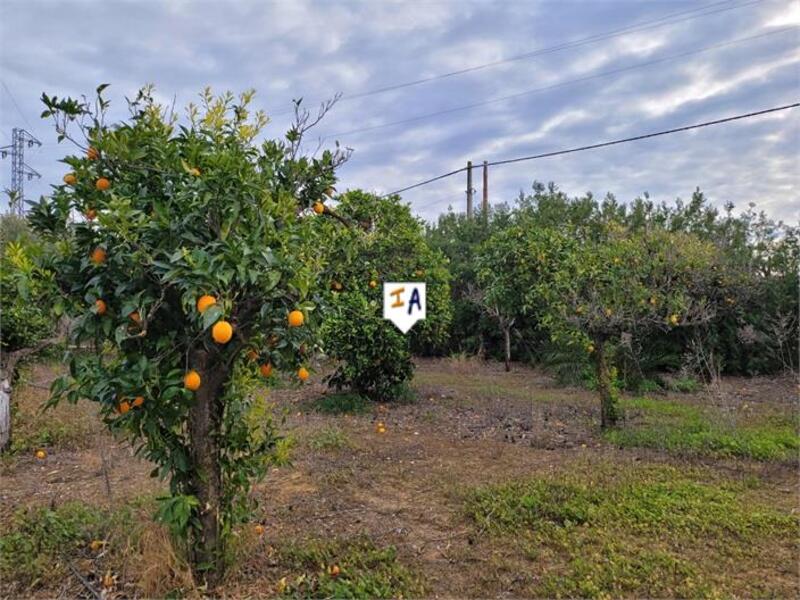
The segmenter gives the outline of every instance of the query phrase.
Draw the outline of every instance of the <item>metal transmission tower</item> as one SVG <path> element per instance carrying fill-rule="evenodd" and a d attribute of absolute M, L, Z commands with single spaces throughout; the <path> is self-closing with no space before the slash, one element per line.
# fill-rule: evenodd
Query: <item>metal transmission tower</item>
<path fill-rule="evenodd" d="M 37 171 L 24 163 L 24 153 L 25 147 L 41 146 L 41 142 L 29 132 L 20 128 L 14 128 L 12 132 L 12 145 L 0 147 L 0 158 L 5 158 L 11 153 L 12 165 L 11 187 L 9 191 L 9 212 L 21 215 L 24 213 L 24 179 L 30 180 L 42 177 Z"/>

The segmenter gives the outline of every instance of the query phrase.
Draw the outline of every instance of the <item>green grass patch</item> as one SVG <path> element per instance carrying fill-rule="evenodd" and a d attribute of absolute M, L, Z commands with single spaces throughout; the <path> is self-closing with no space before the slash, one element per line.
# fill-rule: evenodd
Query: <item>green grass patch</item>
<path fill-rule="evenodd" d="M 69 502 L 55 509 L 45 507 L 20 511 L 15 514 L 9 531 L 0 536 L 0 571 L 5 579 L 25 582 L 30 590 L 42 583 L 63 577 L 65 573 L 61 554 L 74 554 L 77 549 L 87 546 L 93 539 L 103 539 L 104 515 L 94 508 L 78 502 Z"/>
<path fill-rule="evenodd" d="M 398 562 L 395 548 L 390 546 L 381 548 L 375 546 L 370 540 L 364 538 L 354 540 L 308 541 L 278 548 L 278 563 L 289 571 L 284 580 L 282 595 L 289 598 L 398 598 L 419 597 L 423 591 L 422 581 L 407 568 Z M 338 575 L 331 572 L 334 567 L 338 567 Z"/>
<path fill-rule="evenodd" d="M 800 448 L 800 435 L 790 419 L 764 419 L 738 425 L 727 425 L 719 419 L 714 419 L 712 414 L 695 406 L 672 401 L 639 398 L 622 400 L 621 405 L 630 421 L 618 428 L 604 432 L 604 438 L 621 447 L 647 447 L 661 449 L 669 452 L 721 456 L 745 457 L 763 461 L 796 459 Z"/>
<path fill-rule="evenodd" d="M 352 443 L 347 433 L 338 427 L 334 426 L 326 426 L 317 431 L 309 436 L 308 441 L 309 446 L 314 450 L 339 450 L 345 448 L 352 447 Z"/>
<path fill-rule="evenodd" d="M 559 477 L 525 480 L 476 489 L 466 499 L 466 513 L 479 529 L 517 544 L 520 552 L 542 570 L 526 594 L 550 597 L 682 597 L 736 593 L 751 595 L 766 592 L 764 578 L 754 577 L 749 591 L 736 588 L 743 583 L 734 579 L 750 564 L 767 570 L 781 551 L 788 558 L 798 551 L 799 518 L 747 499 L 752 482 L 743 483 L 726 480 L 708 481 L 708 472 L 683 471 L 667 466 L 641 467 L 637 469 L 590 465 L 585 474 L 575 471 Z M 736 573 L 725 573 L 721 566 L 731 564 Z M 783 588 L 770 590 L 775 596 L 787 592 Z"/>
<path fill-rule="evenodd" d="M 342 392 L 325 395 L 315 400 L 311 403 L 311 407 L 317 411 L 326 414 L 362 414 L 368 412 L 371 408 L 369 400 L 361 395 L 349 392 Z"/>

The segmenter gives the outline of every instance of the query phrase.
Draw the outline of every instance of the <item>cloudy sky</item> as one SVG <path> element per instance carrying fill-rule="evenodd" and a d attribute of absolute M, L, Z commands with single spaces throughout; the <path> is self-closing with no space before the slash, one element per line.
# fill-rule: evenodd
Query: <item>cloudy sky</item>
<path fill-rule="evenodd" d="M 252 87 L 258 91 L 257 104 L 273 116 L 267 134 L 280 137 L 287 127 L 292 99 L 303 96 L 312 106 L 340 91 L 345 96 L 317 129 L 316 135 L 354 148 L 353 158 L 341 171 L 340 189 L 356 186 L 385 193 L 466 165 L 540 153 L 656 131 L 797 102 L 800 97 L 800 0 L 591 0 L 313 1 L 309 0 L 241 1 L 136 0 L 72 1 L 0 0 L 0 145 L 9 144 L 13 126 L 29 129 L 44 145 L 26 152 L 26 162 L 43 176 L 26 184 L 26 197 L 37 198 L 63 177 L 65 145 L 57 145 L 51 125 L 39 119 L 41 93 L 68 95 L 90 94 L 99 82 L 108 82 L 116 118 L 124 116 L 124 99 L 145 83 L 154 83 L 162 98 L 185 106 L 205 85 L 237 91 Z M 604 149 L 498 167 L 490 171 L 490 202 L 510 201 L 535 180 L 554 181 L 571 194 L 611 192 L 625 202 L 647 191 L 656 201 L 687 197 L 699 185 L 718 206 L 732 200 L 739 208 L 752 202 L 772 216 L 795 222 L 800 219 L 800 108 L 728 124 Z M 431 220 L 450 206 L 463 211 L 466 185 L 464 173 L 403 194 L 418 215 Z M 0 161 L 0 188 L 10 186 L 10 157 Z"/>

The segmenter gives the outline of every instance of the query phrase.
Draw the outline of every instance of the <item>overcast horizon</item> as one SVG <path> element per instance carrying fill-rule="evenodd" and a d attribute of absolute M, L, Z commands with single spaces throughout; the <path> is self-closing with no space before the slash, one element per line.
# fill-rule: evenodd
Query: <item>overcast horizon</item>
<path fill-rule="evenodd" d="M 310 152 L 322 136 L 330 148 L 335 138 L 355 151 L 340 173 L 339 190 L 358 187 L 383 194 L 464 166 L 569 148 L 712 120 L 797 102 L 800 97 L 800 2 L 784 0 L 576 2 L 334 2 L 288 1 L 281 2 L 31 1 L 4 0 L 0 7 L 0 147 L 10 143 L 12 127 L 28 128 L 43 144 L 41 148 L 26 149 L 25 162 L 42 174 L 42 179 L 25 182 L 26 198 L 35 199 L 59 182 L 67 168 L 57 160 L 73 149 L 57 142 L 51 122 L 39 119 L 41 93 L 60 96 L 92 95 L 97 84 L 110 82 L 111 121 L 126 116 L 125 99 L 145 83 L 153 83 L 161 100 L 183 107 L 209 84 L 215 91 L 257 89 L 255 104 L 273 118 L 265 134 L 280 138 L 289 125 L 292 98 L 304 97 L 310 108 L 339 92 L 345 95 L 306 141 Z M 647 192 L 655 202 L 688 199 L 698 186 L 716 207 L 732 201 L 740 211 L 752 203 L 773 218 L 800 222 L 800 107 L 740 121 L 602 149 L 491 168 L 490 203 L 512 202 L 520 192 L 530 193 L 533 181 L 554 182 L 570 195 L 612 193 L 623 203 Z M 464 211 L 466 181 L 463 173 L 402 194 L 416 214 L 430 221 L 449 208 Z M 10 186 L 11 156 L 0 161 L 0 190 Z M 430 81 L 363 96 L 358 94 L 426 79 Z M 480 203 L 481 169 L 476 169 L 473 183 Z M 447 77 L 439 76 L 489 63 L 499 63 Z"/>

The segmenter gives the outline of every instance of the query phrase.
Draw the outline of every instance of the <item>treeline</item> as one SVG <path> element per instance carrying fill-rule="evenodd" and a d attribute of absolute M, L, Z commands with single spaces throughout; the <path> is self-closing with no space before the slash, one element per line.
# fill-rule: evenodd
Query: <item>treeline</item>
<path fill-rule="evenodd" d="M 737 215 L 730 203 L 720 210 L 710 205 L 701 191 L 695 191 L 688 202 L 656 203 L 645 195 L 625 205 L 610 194 L 601 200 L 590 194 L 571 198 L 552 183 L 546 186 L 537 182 L 529 195 L 521 194 L 512 205 L 500 205 L 469 220 L 464 213 L 447 212 L 425 230 L 428 243 L 448 256 L 452 282 L 453 317 L 446 347 L 433 350 L 447 354 L 464 353 L 504 359 L 507 351 L 514 360 L 547 365 L 566 378 L 595 379 L 592 357 L 601 339 L 623 385 L 636 387 L 656 373 L 684 369 L 706 377 L 709 372 L 754 375 L 798 368 L 798 228 L 768 218 L 752 206 Z M 563 296 L 547 294 L 556 290 Z"/>

